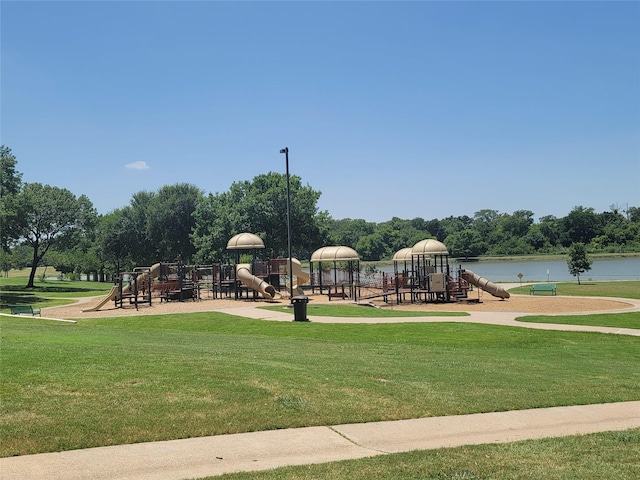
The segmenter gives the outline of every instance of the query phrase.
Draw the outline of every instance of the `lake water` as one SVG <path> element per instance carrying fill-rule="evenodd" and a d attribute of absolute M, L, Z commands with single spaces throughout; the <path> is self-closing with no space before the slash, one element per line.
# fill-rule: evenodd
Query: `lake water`
<path fill-rule="evenodd" d="M 518 274 L 523 273 L 522 282 L 539 282 L 548 281 L 555 282 L 576 281 L 577 279 L 569 273 L 567 264 L 566 260 L 538 260 L 516 261 L 496 261 L 464 262 L 458 263 L 454 260 L 449 262 L 452 270 L 456 269 L 460 266 L 494 282 L 512 282 L 516 283 L 520 281 Z M 581 281 L 640 280 L 640 257 L 593 259 L 590 271 L 586 272 L 580 276 Z M 386 272 L 393 272 L 393 265 L 386 265 L 378 269 Z"/>

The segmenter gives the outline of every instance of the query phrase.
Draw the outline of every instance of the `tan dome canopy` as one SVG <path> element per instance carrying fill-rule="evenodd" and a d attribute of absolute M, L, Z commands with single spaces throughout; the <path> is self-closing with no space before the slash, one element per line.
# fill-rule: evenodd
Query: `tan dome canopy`
<path fill-rule="evenodd" d="M 342 261 L 348 261 L 359 260 L 359 255 L 354 249 L 344 246 L 326 246 L 328 247 L 323 247 L 315 251 L 312 255 L 310 261 L 315 262 Z"/>
<path fill-rule="evenodd" d="M 411 260 L 412 254 L 412 248 L 403 248 L 395 253 L 393 257 L 394 262 L 395 261 L 400 261 Z"/>
<path fill-rule="evenodd" d="M 414 245 L 412 249 L 412 255 L 450 255 L 446 247 L 443 243 L 438 241 L 434 239 L 427 239 L 419 242 Z"/>
<path fill-rule="evenodd" d="M 263 240 L 258 236 L 254 234 L 245 232 L 236 235 L 229 240 L 227 246 L 227 250 L 240 250 L 261 249 L 265 248 Z"/>

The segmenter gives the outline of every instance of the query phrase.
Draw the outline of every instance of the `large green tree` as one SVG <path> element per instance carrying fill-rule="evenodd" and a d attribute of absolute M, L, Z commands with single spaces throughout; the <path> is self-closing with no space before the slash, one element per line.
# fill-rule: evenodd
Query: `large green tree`
<path fill-rule="evenodd" d="M 544 237 L 546 242 L 551 245 L 555 247 L 558 243 L 561 235 L 562 224 L 555 216 L 551 215 L 547 215 L 541 217 L 538 224 L 540 232 Z"/>
<path fill-rule="evenodd" d="M 597 214 L 595 213 L 593 208 L 586 208 L 582 206 L 575 206 L 567 216 L 562 219 L 562 224 L 563 230 L 562 237 L 562 245 L 569 246 L 574 243 L 580 243 L 587 244 L 593 238 L 600 234 L 602 224 Z"/>
<path fill-rule="evenodd" d="M 191 238 L 196 225 L 194 214 L 198 205 L 203 199 L 203 192 L 196 186 L 186 183 L 181 183 L 173 185 L 164 186 L 151 196 L 146 206 L 146 210 L 144 214 L 146 226 L 145 233 L 147 242 L 150 246 L 148 252 L 154 252 L 153 257 L 145 258 L 145 264 L 150 264 L 160 261 L 173 261 L 179 257 L 186 261 L 191 261 L 196 251 Z"/>
<path fill-rule="evenodd" d="M 131 233 L 136 231 L 132 228 L 132 223 L 130 217 L 131 210 L 128 206 L 123 209 L 117 209 L 105 215 L 101 216 L 97 227 L 96 238 L 96 254 L 102 265 L 102 269 L 115 274 L 121 270 L 131 270 L 135 265 L 133 248 L 137 248 L 138 236 Z"/>
<path fill-rule="evenodd" d="M 341 245 L 348 246 L 355 249 L 358 242 L 363 237 L 374 234 L 378 227 L 376 223 L 367 221 L 363 219 L 358 219 L 344 218 L 346 219 L 331 220 L 330 244 L 335 245 Z"/>
<path fill-rule="evenodd" d="M 474 213 L 474 217 L 472 227 L 472 229 L 479 233 L 484 241 L 491 241 L 491 235 L 496 231 L 500 214 L 497 210 L 488 209 L 484 209 Z"/>
<path fill-rule="evenodd" d="M 389 242 L 385 239 L 385 235 L 381 233 L 374 233 L 360 238 L 356 244 L 355 249 L 358 253 L 361 259 L 365 261 L 375 261 L 392 255 L 391 249 L 389 247 Z"/>
<path fill-rule="evenodd" d="M 21 220 L 17 210 L 16 199 L 21 187 L 21 175 L 16 169 L 17 161 L 10 148 L 3 145 L 0 148 L 0 247 L 8 251 L 10 243 L 18 239 L 20 230 Z"/>
<path fill-rule="evenodd" d="M 500 217 L 498 221 L 498 231 L 503 235 L 515 237 L 522 237 L 528 233 L 530 227 L 533 223 L 533 212 L 528 210 L 517 210 L 511 215 L 505 214 Z"/>
<path fill-rule="evenodd" d="M 87 197 L 83 196 L 76 198 L 69 190 L 38 183 L 26 183 L 17 197 L 16 203 L 21 222 L 19 233 L 21 242 L 27 244 L 32 250 L 31 270 L 27 286 L 33 288 L 36 269 L 51 247 L 58 246 L 62 249 L 70 247 L 87 230 L 93 207 Z"/>
<path fill-rule="evenodd" d="M 246 232 L 254 233 L 262 238 L 270 256 L 286 256 L 288 251 L 287 207 L 287 194 L 286 175 L 272 172 L 256 176 L 253 180 L 233 183 L 228 192 L 208 196 L 197 208 L 195 214 L 196 226 L 192 239 L 198 251 L 196 258 L 202 263 L 216 261 L 224 257 L 228 240 L 237 233 Z M 295 256 L 305 257 L 314 249 L 324 244 L 327 227 L 327 216 L 318 212 L 317 203 L 321 193 L 312 189 L 309 185 L 303 185 L 300 177 L 293 175 L 290 179 L 290 189 L 292 248 Z"/>
<path fill-rule="evenodd" d="M 454 232 L 445 239 L 445 244 L 451 256 L 468 258 L 477 256 L 484 252 L 486 248 L 481 235 L 478 231 L 471 229 L 467 229 L 460 232 Z"/>
<path fill-rule="evenodd" d="M 389 221 L 379 224 L 376 229 L 376 233 L 380 233 L 388 247 L 388 253 L 389 257 L 401 249 L 411 247 L 420 241 L 432 236 L 426 228 L 425 222 L 417 219 L 406 220 L 394 217 Z"/>
<path fill-rule="evenodd" d="M 158 262 L 173 262 L 179 257 L 186 262 L 192 262 L 196 250 L 190 236 L 196 227 L 194 213 L 203 199 L 202 190 L 186 182 L 162 187 L 156 192 L 141 191 L 134 194 L 129 205 L 109 213 L 101 218 L 97 236 L 97 257 L 115 270 L 132 268 L 136 266 L 148 266 Z"/>
<path fill-rule="evenodd" d="M 7 277 L 10 270 L 18 267 L 18 259 L 10 252 L 0 248 L 0 271 L 3 272 L 4 276 Z"/>
<path fill-rule="evenodd" d="M 450 216 L 445 218 L 440 221 L 443 231 L 440 235 L 444 234 L 444 236 L 441 240 L 438 238 L 439 241 L 444 241 L 445 238 L 450 235 L 457 232 L 461 232 L 467 229 L 472 228 L 473 223 L 473 219 L 465 215 L 463 216 L 456 216 L 458 217 Z"/>

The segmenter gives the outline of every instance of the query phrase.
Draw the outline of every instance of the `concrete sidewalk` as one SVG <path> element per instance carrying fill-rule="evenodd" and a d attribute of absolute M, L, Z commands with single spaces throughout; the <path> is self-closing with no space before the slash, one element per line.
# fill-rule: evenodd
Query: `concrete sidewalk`
<path fill-rule="evenodd" d="M 640 401 L 607 404 L 561 407 L 360 424 L 351 424 L 328 427 L 311 427 L 114 446 L 5 458 L 0 459 L 0 477 L 4 480 L 176 480 L 219 475 L 232 472 L 265 470 L 283 466 L 318 463 L 361 458 L 390 453 L 474 444 L 511 442 L 521 440 L 619 430 L 640 427 Z"/>

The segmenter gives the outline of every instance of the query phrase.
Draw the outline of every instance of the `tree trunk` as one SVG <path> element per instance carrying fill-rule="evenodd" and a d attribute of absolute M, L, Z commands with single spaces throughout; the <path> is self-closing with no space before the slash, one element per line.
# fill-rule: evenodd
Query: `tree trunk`
<path fill-rule="evenodd" d="M 38 256 L 39 242 L 34 245 L 32 264 L 30 275 L 26 288 L 34 288 L 34 281 L 37 267 L 41 258 L 43 258 Z"/>
<path fill-rule="evenodd" d="M 34 256 L 34 257 L 29 277 L 28 283 L 26 287 L 29 288 L 34 288 L 34 281 L 37 267 L 38 263 L 37 257 Z"/>

